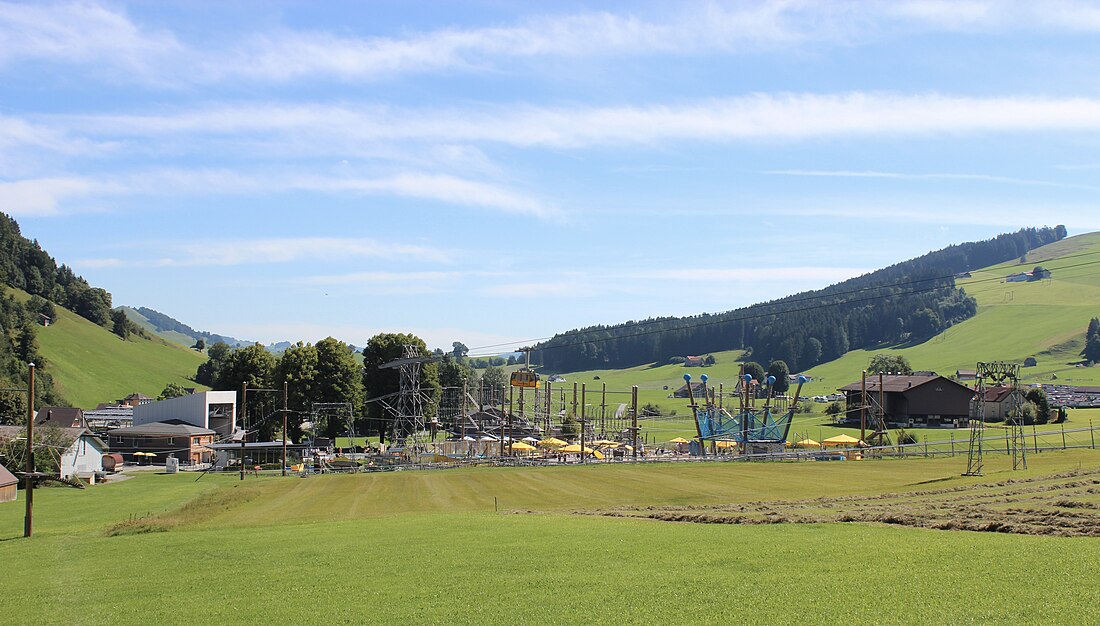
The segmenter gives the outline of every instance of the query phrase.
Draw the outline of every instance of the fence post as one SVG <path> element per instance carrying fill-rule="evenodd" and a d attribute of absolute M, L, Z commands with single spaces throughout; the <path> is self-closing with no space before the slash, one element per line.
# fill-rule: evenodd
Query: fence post
<path fill-rule="evenodd" d="M 1095 432 L 1093 429 L 1093 424 L 1091 418 L 1090 421 L 1090 431 L 1091 445 L 1092 449 L 1095 449 Z"/>
<path fill-rule="evenodd" d="M 1062 423 L 1061 426 L 1061 431 L 1063 446 L 1063 450 L 1067 449 L 1066 448 L 1066 443 L 1065 434 L 1064 423 Z"/>
<path fill-rule="evenodd" d="M 954 436 L 953 431 L 950 435 L 951 441 L 951 456 L 953 457 L 955 454 L 954 440 Z"/>
<path fill-rule="evenodd" d="M 1033 423 L 1033 444 L 1035 453 L 1039 452 L 1037 441 L 1036 427 Z"/>
<path fill-rule="evenodd" d="M 927 442 L 928 436 L 926 435 L 928 434 L 924 435 L 924 455 L 927 459 L 928 455 L 928 440 Z"/>

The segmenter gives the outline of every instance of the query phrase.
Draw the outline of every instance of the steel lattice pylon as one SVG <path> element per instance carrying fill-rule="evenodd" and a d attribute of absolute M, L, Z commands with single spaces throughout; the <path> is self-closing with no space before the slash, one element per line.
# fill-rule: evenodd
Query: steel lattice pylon
<path fill-rule="evenodd" d="M 986 382 L 990 381 L 1001 384 L 1007 381 L 1011 383 L 1009 409 L 1006 415 L 1009 430 L 1008 447 L 1012 457 L 1013 469 L 1027 469 L 1021 398 L 1019 387 L 1019 364 L 1003 362 L 978 362 L 977 367 L 976 403 L 975 418 L 971 420 L 971 427 L 966 476 L 981 476 L 983 468 L 983 454 L 986 407 Z"/>
<path fill-rule="evenodd" d="M 433 402 L 431 396 L 420 387 L 422 365 L 439 359 L 430 355 L 422 356 L 417 345 L 405 345 L 403 357 L 382 365 L 386 369 L 399 368 L 399 390 L 397 394 L 380 400 L 393 419 L 393 435 L 392 440 L 395 447 L 414 447 L 421 443 L 422 433 L 425 428 L 425 408 Z"/>

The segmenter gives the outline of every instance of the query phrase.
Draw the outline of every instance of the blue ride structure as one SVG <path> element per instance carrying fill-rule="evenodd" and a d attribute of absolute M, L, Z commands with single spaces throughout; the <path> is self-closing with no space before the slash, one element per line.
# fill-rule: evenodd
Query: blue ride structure
<path fill-rule="evenodd" d="M 704 374 L 701 378 L 703 404 L 696 404 L 690 374 L 684 374 L 700 444 L 697 453 L 706 455 L 706 445 L 721 441 L 734 441 L 741 453 L 781 451 L 787 439 L 793 418 L 798 406 L 802 387 L 808 379 L 802 375 L 798 377 L 798 386 L 792 400 L 781 413 L 773 406 L 775 377 L 769 375 L 765 382 L 763 406 L 755 406 L 756 397 L 752 390 L 752 376 L 746 373 L 741 376 L 740 390 L 737 394 L 739 407 L 733 412 L 716 403 L 712 392 L 707 389 L 708 376 Z"/>

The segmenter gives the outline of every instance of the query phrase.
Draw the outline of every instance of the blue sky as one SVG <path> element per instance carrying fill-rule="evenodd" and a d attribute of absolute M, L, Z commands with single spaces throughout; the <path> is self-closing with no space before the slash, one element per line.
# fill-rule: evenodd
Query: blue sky
<path fill-rule="evenodd" d="M 737 2 L 733 3 L 175 2 L 149 2 L 0 3 L 0 209 L 17 217 L 25 233 L 124 304 L 155 308 L 200 329 L 266 342 L 336 337 L 360 345 L 378 331 L 416 332 L 434 347 L 460 340 L 472 348 L 533 339 L 580 326 L 665 315 L 720 311 L 828 284 L 941 247 L 1027 226 L 1066 224 L 1072 235 L 1100 228 L 1100 2 Z"/>

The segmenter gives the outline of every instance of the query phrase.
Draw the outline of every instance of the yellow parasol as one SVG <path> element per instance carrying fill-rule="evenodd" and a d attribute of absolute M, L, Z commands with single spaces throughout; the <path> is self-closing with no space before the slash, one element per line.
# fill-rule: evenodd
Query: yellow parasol
<path fill-rule="evenodd" d="M 677 438 L 672 439 L 669 441 L 670 443 L 683 444 L 689 443 L 689 441 L 688 440 L 681 437 L 677 437 Z"/>
<path fill-rule="evenodd" d="M 814 440 L 808 438 L 797 442 L 793 444 L 794 447 L 799 448 L 820 448 L 821 444 Z"/>
<path fill-rule="evenodd" d="M 567 446 L 569 442 L 552 437 L 550 438 L 539 441 L 536 445 L 540 447 L 556 447 Z"/>
<path fill-rule="evenodd" d="M 824 440 L 822 443 L 826 446 L 844 446 L 863 445 L 862 441 L 846 434 L 842 434 Z"/>
<path fill-rule="evenodd" d="M 531 445 L 521 442 L 516 442 L 509 445 L 510 450 L 520 450 L 527 451 L 534 450 L 537 448 Z"/>

